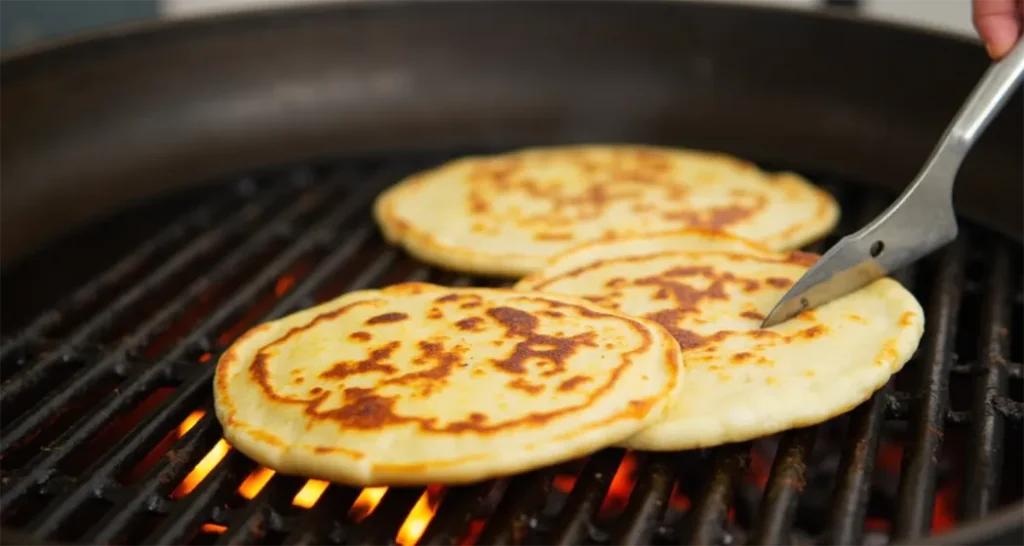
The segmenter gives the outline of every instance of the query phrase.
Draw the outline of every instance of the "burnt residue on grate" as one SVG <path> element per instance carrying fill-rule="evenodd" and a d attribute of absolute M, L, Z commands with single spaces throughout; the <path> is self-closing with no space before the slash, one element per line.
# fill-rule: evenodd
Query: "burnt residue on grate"
<path fill-rule="evenodd" d="M 405 174 L 445 159 L 437 156 L 406 155 L 399 161 L 351 161 L 292 169 L 211 188 L 90 279 L 83 279 L 54 307 L 47 299 L 13 331 L 6 316 L 0 355 L 0 417 L 2 421 L 0 513 L 4 529 L 17 529 L 37 539 L 78 543 L 453 544 L 881 543 L 940 533 L 1022 500 L 1022 278 L 1020 245 L 966 225 L 956 243 L 895 276 L 918 296 L 927 313 L 926 334 L 914 359 L 883 389 L 850 413 L 820 425 L 750 442 L 682 453 L 634 453 L 610 448 L 583 460 L 518 476 L 462 487 L 356 489 L 274 474 L 228 447 L 212 411 L 210 382 L 218 355 L 246 328 L 348 291 L 411 280 L 453 285 L 499 285 L 498 281 L 458 275 L 427 267 L 381 241 L 368 207 L 379 191 Z M 843 202 L 843 222 L 835 235 L 813 247 L 818 252 L 883 209 L 889 197 L 837 179 L 810 175 Z"/>

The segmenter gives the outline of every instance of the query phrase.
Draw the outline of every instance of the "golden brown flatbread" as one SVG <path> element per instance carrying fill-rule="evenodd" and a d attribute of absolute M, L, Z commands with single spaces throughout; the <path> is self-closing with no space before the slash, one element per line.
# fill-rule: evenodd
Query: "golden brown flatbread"
<path fill-rule="evenodd" d="M 215 383 L 215 407 L 227 440 L 242 453 L 277 471 L 358 486 L 448 484 L 471 482 L 521 472 L 581 456 L 623 440 L 661 418 L 682 385 L 680 348 L 657 324 L 616 313 L 574 298 L 485 288 L 449 288 L 412 282 L 378 290 L 359 291 L 249 330 L 219 360 Z"/>
<path fill-rule="evenodd" d="M 774 327 L 762 330 L 759 324 L 787 290 L 818 258 L 810 254 L 774 252 L 722 234 L 691 231 L 586 244 L 561 255 L 545 270 L 520 280 L 516 289 L 581 297 L 612 310 L 650 319 L 665 327 L 683 348 L 687 381 L 665 419 L 623 442 L 626 447 L 645 450 L 682 450 L 747 440 L 792 428 L 820 423 L 865 401 L 907 362 L 917 348 L 923 332 L 924 314 L 914 295 L 889 277 Z"/>
<path fill-rule="evenodd" d="M 501 155 L 463 158 L 408 178 L 382 194 L 375 204 L 374 215 L 386 239 L 426 262 L 463 272 L 517 277 L 542 269 L 550 257 L 586 241 L 690 228 L 724 231 L 743 236 L 774 249 L 796 249 L 832 231 L 839 217 L 839 207 L 831 195 L 794 173 L 766 173 L 751 163 L 722 154 L 636 145 L 590 145 L 530 149 Z"/>

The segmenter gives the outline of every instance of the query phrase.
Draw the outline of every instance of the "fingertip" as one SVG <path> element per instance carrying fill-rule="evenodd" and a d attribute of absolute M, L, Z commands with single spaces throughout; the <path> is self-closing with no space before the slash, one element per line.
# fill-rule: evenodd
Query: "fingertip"
<path fill-rule="evenodd" d="M 1013 47 L 1021 33 L 1022 27 L 1021 13 L 1024 8 L 1024 0 L 973 0 L 974 16 L 974 25 L 983 41 L 990 57 L 997 60 L 1006 55 Z"/>
<path fill-rule="evenodd" d="M 985 49 L 989 57 L 993 60 L 997 60 L 1004 54 L 1002 48 L 997 48 L 990 42 L 985 44 Z"/>
<path fill-rule="evenodd" d="M 992 59 L 997 60 L 1006 55 L 1014 46 L 1018 38 L 1020 31 L 1020 26 L 1014 21 L 1001 20 L 997 21 L 984 21 L 988 24 L 981 26 L 979 33 L 984 41 L 985 47 L 987 52 Z"/>
<path fill-rule="evenodd" d="M 997 61 L 1009 53 L 1014 44 L 1014 40 L 1000 39 L 991 39 L 986 43 L 985 48 L 989 56 L 992 60 Z"/>

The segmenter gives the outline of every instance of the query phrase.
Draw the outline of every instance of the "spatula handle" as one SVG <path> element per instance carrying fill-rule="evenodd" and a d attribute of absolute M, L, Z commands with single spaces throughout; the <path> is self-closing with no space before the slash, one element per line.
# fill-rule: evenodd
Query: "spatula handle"
<path fill-rule="evenodd" d="M 1010 97 L 1024 75 L 1024 38 L 1017 43 L 1007 56 L 995 63 L 988 69 L 957 114 L 941 140 L 943 145 L 948 140 L 958 148 L 962 147 L 964 154 L 970 148 Z"/>

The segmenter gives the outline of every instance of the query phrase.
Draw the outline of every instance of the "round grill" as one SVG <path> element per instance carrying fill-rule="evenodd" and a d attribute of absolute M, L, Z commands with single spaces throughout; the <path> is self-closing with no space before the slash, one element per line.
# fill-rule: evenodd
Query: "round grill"
<path fill-rule="evenodd" d="M 462 276 L 428 267 L 383 243 L 369 215 L 371 199 L 403 175 L 461 154 L 403 154 L 294 166 L 164 198 L 84 230 L 4 272 L 0 458 L 0 516 L 6 532 L 25 540 L 95 543 L 428 544 L 773 544 L 921 542 L 917 537 L 962 529 L 998 510 L 1020 510 L 1022 495 L 1022 246 L 966 222 L 956 243 L 895 276 L 917 295 L 927 313 L 925 336 L 915 356 L 887 386 L 854 411 L 824 424 L 750 442 L 691 452 L 647 454 L 610 449 L 571 464 L 465 487 L 356 489 L 280 475 L 259 467 L 224 443 L 211 409 L 213 369 L 220 352 L 249 327 L 349 291 L 411 280 L 451 285 L 500 285 L 498 280 Z M 803 173 L 839 198 L 844 220 L 834 235 L 809 250 L 820 251 L 882 210 L 892 196 L 819 173 Z"/>

